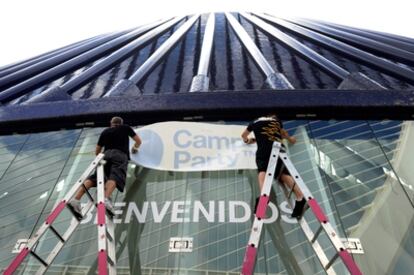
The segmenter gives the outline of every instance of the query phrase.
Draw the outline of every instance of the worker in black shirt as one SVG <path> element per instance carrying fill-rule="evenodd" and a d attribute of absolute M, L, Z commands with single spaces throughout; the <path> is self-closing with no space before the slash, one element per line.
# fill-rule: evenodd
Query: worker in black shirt
<path fill-rule="evenodd" d="M 118 117 L 113 117 L 110 122 L 110 127 L 105 129 L 101 134 L 97 143 L 95 153 L 97 155 L 101 153 L 103 148 L 106 162 L 104 167 L 105 181 L 105 205 L 109 212 L 113 214 L 114 210 L 111 202 L 110 197 L 115 188 L 122 192 L 123 192 L 125 184 L 128 162 L 130 158 L 129 153 L 129 136 L 135 141 L 135 143 L 131 150 L 132 153 L 137 153 L 142 142 L 140 138 L 130 126 L 123 124 L 122 118 Z M 84 188 L 80 188 L 74 198 L 69 203 L 69 205 L 80 218 L 81 216 L 81 211 L 80 200 L 86 191 Z M 96 173 L 89 177 L 84 183 L 85 188 L 88 189 L 96 186 Z"/>
<path fill-rule="evenodd" d="M 290 144 L 296 144 L 296 138 L 289 135 L 287 131 L 283 127 L 282 123 L 275 114 L 270 114 L 264 117 L 261 117 L 249 124 L 242 134 L 243 141 L 247 144 L 251 144 L 257 142 L 256 162 L 258 170 L 258 180 L 260 192 L 261 192 L 264 182 L 272 148 L 273 142 L 276 141 L 280 142 L 284 139 L 288 140 Z M 275 178 L 293 190 L 296 197 L 295 207 L 291 215 L 293 217 L 300 218 L 301 215 L 306 202 L 301 191 L 295 183 L 295 181 L 284 166 L 282 162 L 279 159 L 275 173 Z M 255 138 L 250 138 L 249 134 L 254 131 Z M 282 144 L 281 152 L 285 150 L 282 142 Z M 258 202 L 257 198 L 256 205 Z"/>

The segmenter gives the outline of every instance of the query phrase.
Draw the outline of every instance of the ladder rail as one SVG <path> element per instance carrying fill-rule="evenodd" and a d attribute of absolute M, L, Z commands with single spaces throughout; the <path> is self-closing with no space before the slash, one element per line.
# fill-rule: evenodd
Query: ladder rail
<path fill-rule="evenodd" d="M 263 220 L 265 217 L 267 206 L 269 199 L 275 171 L 277 166 L 278 160 L 278 156 L 281 148 L 281 144 L 275 141 L 272 146 L 272 150 L 270 156 L 264 183 L 262 187 L 261 194 L 258 203 L 248 243 L 243 261 L 243 264 L 241 274 L 246 275 L 253 274 L 255 263 L 256 258 L 260 241 L 260 237 L 263 226 Z"/>
<path fill-rule="evenodd" d="M 109 254 L 114 254 L 112 250 L 116 249 L 110 246 L 115 245 L 115 237 L 116 236 L 112 235 L 113 238 L 112 243 L 108 243 L 108 223 L 112 223 L 112 219 L 108 217 L 105 204 L 105 188 L 103 164 L 97 167 L 97 217 L 98 239 L 98 275 L 111 275 L 116 274 L 116 268 L 115 266 L 116 262 L 115 257 L 111 258 Z"/>
<path fill-rule="evenodd" d="M 66 241 L 64 242 L 58 242 L 49 254 L 45 260 L 48 265 L 49 266 L 40 266 L 39 270 L 36 273 L 36 275 L 40 275 L 45 273 L 50 265 L 59 253 L 69 239 L 72 235 L 80 223 L 80 222 L 76 217 L 72 217 L 70 225 L 67 230 L 63 233 L 62 238 Z M 93 204 L 94 203 L 90 202 L 84 207 L 84 215 L 82 212 L 82 216 L 84 216 L 88 214 L 93 208 Z"/>
<path fill-rule="evenodd" d="M 354 275 L 362 274 L 358 267 L 343 244 L 338 235 L 330 223 L 323 210 L 308 188 L 299 174 L 291 161 L 285 152 L 281 152 L 279 156 L 286 168 L 294 179 L 298 187 L 302 192 L 306 201 L 316 218 L 319 222 L 323 230 L 326 234 L 332 245 L 335 249 L 336 253 L 332 259 L 326 264 L 324 259 L 320 259 L 319 254 L 317 254 L 320 261 L 326 271 L 330 269 L 339 256 L 350 273 Z M 312 247 L 322 230 L 318 230 L 318 232 L 314 234 L 312 238 L 308 239 L 311 243 Z M 306 222 L 302 216 L 303 223 L 299 222 L 303 231 L 302 225 Z M 310 227 L 305 229 L 307 230 L 311 228 Z"/>
<path fill-rule="evenodd" d="M 107 230 L 108 236 L 108 255 L 111 262 L 109 266 L 109 274 L 111 275 L 115 275 L 116 273 L 116 249 L 115 230 L 115 225 L 113 221 L 114 220 L 109 219 L 108 222 Z"/>
<path fill-rule="evenodd" d="M 298 220 L 299 225 L 301 228 L 307 239 L 311 244 L 312 248 L 317 256 L 320 262 L 323 267 L 327 266 L 329 262 L 329 260 L 324 251 L 322 247 L 317 240 L 317 234 L 313 233 L 313 232 L 309 224 L 305 219 L 303 216 L 302 218 Z M 288 190 L 285 185 L 281 184 L 279 184 L 279 185 L 283 192 L 290 207 L 293 209 L 294 203 L 293 205 L 294 199 L 290 198 L 288 194 L 292 192 Z M 327 274 L 331 275 L 335 275 L 337 273 L 332 269 L 326 269 Z"/>
<path fill-rule="evenodd" d="M 304 182 L 288 157 L 286 153 L 281 153 L 280 157 L 288 171 L 289 171 L 292 177 L 294 177 L 296 183 L 298 187 L 302 192 L 310 208 L 326 233 L 332 244 L 339 253 L 341 248 L 344 249 L 345 247 L 330 223 L 324 212 L 305 184 Z"/>
<path fill-rule="evenodd" d="M 329 260 L 324 251 L 322 247 L 316 239 L 314 242 L 310 242 L 313 250 L 314 250 L 322 266 L 325 270 L 327 274 L 331 275 L 335 275 L 336 273 L 334 269 L 332 268 L 326 268 L 329 263 Z M 299 221 L 300 226 L 309 242 L 309 240 L 314 237 L 315 234 L 313 232 L 307 221 L 303 218 Z"/>
<path fill-rule="evenodd" d="M 31 250 L 34 246 L 39 240 L 50 226 L 65 207 L 70 199 L 74 196 L 77 191 L 83 184 L 83 183 L 92 172 L 97 166 L 104 156 L 103 154 L 99 154 L 80 177 L 77 182 L 71 189 L 63 199 L 54 209 L 49 215 L 46 220 L 34 235 L 28 242 L 27 247 Z"/>
<path fill-rule="evenodd" d="M 312 247 L 324 270 L 330 275 L 335 275 L 336 273 L 333 267 L 335 261 L 340 258 L 348 270 L 353 275 L 358 275 L 362 274 L 358 267 L 348 252 L 320 206 L 302 179 L 294 166 L 288 157 L 287 153 L 281 150 L 281 143 L 276 141 L 272 144 L 272 150 L 270 156 L 265 178 L 252 227 L 247 248 L 244 256 L 241 275 L 249 275 L 253 274 L 255 264 L 259 245 L 261 232 L 263 228 L 263 221 L 269 200 L 269 196 L 273 181 L 274 175 L 277 165 L 278 159 L 280 159 L 296 183 L 292 188 L 292 190 L 288 190 L 284 184 L 280 184 L 287 201 L 292 209 L 294 204 L 294 200 L 292 197 L 293 189 L 296 185 L 302 192 L 307 204 L 316 218 L 321 225 L 315 234 L 304 217 L 298 218 L 298 223 Z M 325 232 L 336 252 L 333 258 L 329 260 L 318 240 L 319 235 L 323 231 Z"/>
<path fill-rule="evenodd" d="M 76 194 L 77 190 L 81 187 L 87 178 L 97 167 L 104 158 L 104 154 L 101 153 L 97 155 L 92 162 L 77 181 L 71 188 L 70 190 L 64 197 L 55 207 L 42 224 L 26 245 L 13 260 L 9 265 L 4 272 L 4 275 L 12 275 L 17 269 L 29 254 L 31 254 L 40 261 L 47 264 L 47 266 L 41 265 L 41 267 L 36 274 L 43 274 L 66 242 L 80 223 L 80 221 L 70 226 L 62 235 L 57 232 L 55 228 L 52 228 L 52 224 L 65 208 L 72 197 Z M 59 240 L 57 245 L 52 250 L 46 258 L 45 260 L 35 253 L 34 249 L 43 235 L 48 231 L 49 228 L 56 236 Z M 85 213 L 86 214 L 92 209 L 93 203 L 89 201 Z M 73 216 L 72 220 L 76 218 Z"/>
<path fill-rule="evenodd" d="M 92 174 L 93 170 L 97 168 L 97 167 L 103 159 L 105 154 L 99 153 L 93 161 L 84 172 L 78 180 L 72 187 L 68 193 L 66 195 L 63 200 L 65 201 L 69 201 L 75 194 L 80 187 L 82 187 L 84 181 Z"/>

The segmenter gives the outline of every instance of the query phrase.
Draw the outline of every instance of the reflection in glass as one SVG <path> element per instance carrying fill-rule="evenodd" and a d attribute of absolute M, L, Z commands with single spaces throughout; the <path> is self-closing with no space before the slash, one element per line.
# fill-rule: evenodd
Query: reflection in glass
<path fill-rule="evenodd" d="M 360 238 L 365 253 L 352 255 L 365 274 L 408 274 L 414 269 L 413 256 L 414 246 L 412 229 L 414 213 L 412 161 L 414 147 L 410 143 L 413 132 L 413 122 L 387 121 L 285 121 L 285 128 L 299 139 L 296 145 L 289 147 L 289 155 L 311 191 L 324 209 L 330 221 L 341 237 Z M 126 192 L 113 194 L 117 208 L 116 229 L 118 272 L 124 274 L 239 274 L 252 222 L 251 210 L 258 195 L 256 171 L 248 170 L 184 172 L 157 171 L 131 164 L 128 170 Z M 98 128 L 0 137 L 0 269 L 6 268 L 15 254 L 10 253 L 18 238 L 29 238 L 93 159 L 96 140 L 102 129 Z M 268 218 L 260 245 L 255 274 L 324 274 L 323 269 L 295 220 L 290 218 L 290 209 L 284 201 L 281 190 L 274 184 Z M 94 213 L 86 218 L 55 260 L 48 273 L 71 273 L 96 274 L 97 240 Z M 171 237 L 193 238 L 193 252 L 169 252 Z M 36 249 L 43 256 L 57 240 L 54 236 L 46 235 Z M 71 215 L 65 210 L 55 223 L 58 230 L 63 230 L 71 221 Z M 333 252 L 326 237 L 321 237 L 320 242 L 326 253 L 332 257 Z M 26 274 L 40 263 L 31 258 L 27 263 Z M 348 274 L 343 265 L 339 262 L 334 266 L 338 274 Z M 318 225 L 309 212 L 305 216 L 313 229 Z"/>

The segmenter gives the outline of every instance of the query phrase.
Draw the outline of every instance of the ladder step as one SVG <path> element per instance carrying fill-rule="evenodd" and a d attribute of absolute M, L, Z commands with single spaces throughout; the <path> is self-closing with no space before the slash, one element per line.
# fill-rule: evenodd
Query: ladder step
<path fill-rule="evenodd" d="M 52 226 L 50 226 L 51 231 L 59 238 L 62 243 L 66 242 L 65 241 L 65 240 L 61 234 Z"/>
<path fill-rule="evenodd" d="M 337 259 L 339 255 L 339 253 L 336 253 L 331 259 L 325 267 L 326 270 L 330 268 L 332 265 Z"/>
<path fill-rule="evenodd" d="M 108 241 L 113 242 L 114 240 L 114 236 L 112 236 L 110 232 L 107 230 L 107 233 Z"/>
<path fill-rule="evenodd" d="M 314 243 L 316 241 L 323 229 L 322 225 L 320 225 L 318 229 L 311 240 L 309 241 L 312 243 Z"/>
<path fill-rule="evenodd" d="M 29 252 L 33 255 L 31 256 L 33 256 L 43 265 L 46 267 L 47 267 L 50 265 L 38 255 L 34 252 L 32 251 Z"/>
<path fill-rule="evenodd" d="M 109 265 L 114 266 L 115 266 L 115 263 L 112 258 L 108 255 L 107 254 L 107 258 Z"/>
<path fill-rule="evenodd" d="M 95 202 L 94 198 L 93 197 L 89 191 L 85 186 L 83 183 L 82 186 L 84 188 L 85 192 L 90 200 L 90 201 Z"/>
<path fill-rule="evenodd" d="M 72 214 L 76 219 L 80 221 L 81 220 L 83 219 L 83 215 L 74 210 L 72 206 L 69 204 L 67 204 L 67 207 Z"/>

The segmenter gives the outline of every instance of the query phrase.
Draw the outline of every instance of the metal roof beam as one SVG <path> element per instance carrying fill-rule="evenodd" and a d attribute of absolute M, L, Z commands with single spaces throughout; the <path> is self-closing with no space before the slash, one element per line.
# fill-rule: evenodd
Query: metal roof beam
<path fill-rule="evenodd" d="M 215 26 L 215 13 L 210 13 L 205 29 L 198 67 L 197 75 L 193 77 L 191 85 L 190 92 L 204 92 L 208 91 L 209 85 L 209 79 L 208 77 L 211 53 L 213 46 Z"/>
<path fill-rule="evenodd" d="M 21 69 L 32 65 L 43 61 L 49 58 L 57 55 L 63 52 L 74 48 L 78 46 L 99 38 L 105 36 L 103 35 L 99 35 L 97 36 L 73 43 L 64 47 L 53 50 L 39 55 L 34 57 L 10 64 L 4 66 L 0 68 L 0 77 L 2 77 L 15 72 Z"/>
<path fill-rule="evenodd" d="M 270 35 L 279 41 L 283 43 L 309 61 L 322 69 L 326 72 L 342 80 L 346 78 L 350 73 L 346 70 L 337 65 L 319 54 L 310 48 L 303 44 L 269 24 L 258 18 L 243 12 L 242 16 L 266 33 Z"/>
<path fill-rule="evenodd" d="M 324 26 L 320 24 L 308 20 L 300 19 L 295 20 L 290 22 L 316 31 L 323 34 L 327 35 L 336 39 L 355 46 L 370 50 L 385 57 L 391 58 L 395 61 L 410 64 L 414 64 L 414 53 L 409 52 L 369 38 L 339 30 L 328 26 Z"/>
<path fill-rule="evenodd" d="M 147 59 L 145 63 L 141 65 L 138 70 L 128 79 L 138 85 L 139 83 L 155 66 L 173 47 L 175 47 L 178 42 L 189 30 L 200 16 L 200 14 L 194 15 L 186 22 L 176 31 Z"/>
<path fill-rule="evenodd" d="M 281 26 L 314 42 L 327 48 L 329 48 L 356 59 L 376 68 L 392 76 L 403 79 L 410 83 L 414 84 L 414 71 L 408 69 L 400 66 L 390 61 L 380 58 L 354 47 L 316 32 L 283 20 L 266 15 L 256 14 L 255 15 L 275 24 Z"/>
<path fill-rule="evenodd" d="M 143 78 L 143 77 L 147 75 L 164 56 L 168 53 L 189 30 L 200 16 L 200 13 L 193 16 L 186 22 L 163 43 L 146 61 L 143 65 L 138 68 L 138 70 L 128 79 L 138 84 Z"/>
<path fill-rule="evenodd" d="M 353 28 L 353 29 L 357 29 L 366 31 L 367 32 L 384 36 L 401 41 L 409 43 L 414 43 L 414 38 L 407 37 L 395 34 L 388 33 L 372 30 L 361 29 L 357 28 Z"/>
<path fill-rule="evenodd" d="M 287 79 L 284 75 L 278 72 L 276 73 L 273 68 L 272 68 L 258 48 L 245 30 L 241 25 L 230 13 L 226 12 L 225 15 L 232 28 L 241 42 L 241 43 L 248 52 L 253 59 L 256 64 L 262 72 L 266 77 L 266 81 L 272 89 L 292 89 L 294 88 Z"/>
<path fill-rule="evenodd" d="M 155 22 L 151 24 L 145 25 L 137 29 L 98 46 L 90 51 L 83 53 L 75 57 L 70 60 L 58 65 L 27 80 L 0 93 L 0 102 L 4 103 L 23 95 L 27 92 L 34 89 L 43 83 L 60 76 L 66 74 L 84 64 L 95 60 L 109 51 L 117 49 L 109 55 L 75 77 L 58 87 L 63 92 L 70 94 L 75 89 L 79 87 L 120 60 L 125 57 L 133 51 L 140 45 L 142 45 L 143 38 L 147 34 L 142 34 L 169 20 Z M 27 102 L 38 101 L 40 97 L 47 97 L 49 92 L 57 87 L 52 87 Z M 167 22 L 167 27 L 171 26 Z"/>
<path fill-rule="evenodd" d="M 48 58 L 40 62 L 27 67 L 23 67 L 22 69 L 10 74 L 5 76 L 0 79 L 0 90 L 4 90 L 29 78 L 54 67 L 70 59 L 88 51 L 100 45 L 120 36 L 126 32 L 118 32 L 116 33 L 112 33 L 106 36 L 98 38 L 70 49 L 64 51 L 54 56 Z"/>
<path fill-rule="evenodd" d="M 414 40 L 410 42 L 402 41 L 392 37 L 389 37 L 383 34 L 375 33 L 368 31 L 360 29 L 345 26 L 333 23 L 318 20 L 316 21 L 324 26 L 333 27 L 349 33 L 352 33 L 360 36 L 369 38 L 396 47 L 407 51 L 414 52 Z"/>
<path fill-rule="evenodd" d="M 119 81 L 104 97 L 120 96 L 126 94 L 130 95 L 135 93 L 140 94 L 141 92 L 138 87 L 139 82 L 161 61 L 161 59 L 165 57 L 169 51 L 173 49 L 177 44 L 180 39 L 186 34 L 200 16 L 200 14 L 196 14 L 187 21 L 164 42 L 128 79 L 124 79 Z"/>
<path fill-rule="evenodd" d="M 76 89 L 85 84 L 89 81 L 94 77 L 106 70 L 121 60 L 125 58 L 134 51 L 144 46 L 151 41 L 162 34 L 181 21 L 185 17 L 177 17 L 173 19 L 169 19 L 158 23 L 156 28 L 153 28 L 157 25 L 153 25 L 148 29 L 152 29 L 121 48 L 112 53 L 108 56 L 95 64 L 91 67 L 86 70 L 81 74 L 72 80 L 68 82 L 61 86 L 67 93 L 72 94 Z"/>

